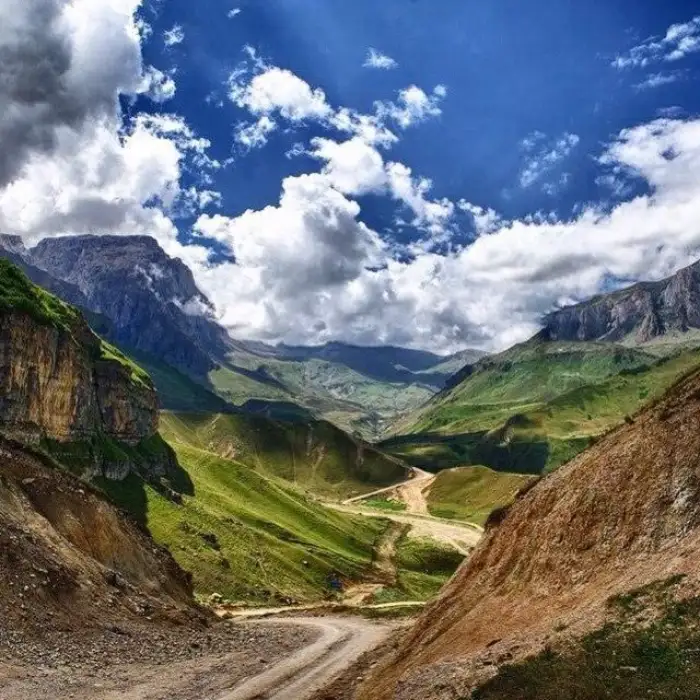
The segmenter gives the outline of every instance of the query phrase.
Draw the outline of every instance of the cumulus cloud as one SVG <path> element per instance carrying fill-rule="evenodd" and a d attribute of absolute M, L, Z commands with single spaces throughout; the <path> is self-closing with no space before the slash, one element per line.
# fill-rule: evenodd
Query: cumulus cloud
<path fill-rule="evenodd" d="M 231 19 L 232 19 L 241 14 L 242 10 L 239 8 L 233 8 L 227 13 L 227 17 Z"/>
<path fill-rule="evenodd" d="M 429 118 L 441 116 L 442 112 L 440 105 L 448 93 L 445 86 L 439 85 L 433 90 L 432 94 L 428 94 L 418 87 L 413 85 L 401 91 L 396 102 L 380 102 L 376 104 L 377 113 L 380 118 L 387 118 L 393 120 L 403 129 L 424 121 Z"/>
<path fill-rule="evenodd" d="M 700 51 L 700 15 L 684 23 L 678 23 L 670 26 L 663 37 L 653 37 L 632 48 L 627 52 L 616 57 L 612 65 L 621 70 L 625 69 L 645 67 L 660 62 L 674 62 L 686 57 L 688 55 Z"/>
<path fill-rule="evenodd" d="M 600 158 L 603 165 L 633 173 L 649 182 L 650 194 L 617 204 L 608 214 L 589 207 L 569 221 L 533 216 L 521 221 L 503 221 L 496 212 L 461 200 L 457 208 L 474 219 L 478 235 L 476 241 L 445 254 L 421 250 L 397 258 L 376 234 L 361 227 L 359 206 L 337 191 L 324 173 L 287 181 L 280 205 L 234 219 L 209 217 L 199 220 L 200 232 L 231 246 L 236 262 L 217 265 L 203 261 L 195 268 L 198 281 L 215 302 L 223 320 L 237 336 L 301 343 L 338 339 L 363 343 L 389 343 L 453 350 L 472 344 L 493 350 L 524 339 L 537 330 L 543 314 L 560 304 L 579 300 L 599 292 L 607 279 L 657 279 L 692 261 L 700 252 L 700 121 L 661 120 L 623 131 Z M 346 263 L 335 263 L 325 275 L 316 270 L 339 255 L 341 242 L 345 247 Z M 336 154 L 330 144 L 316 144 L 319 155 L 325 149 L 330 162 Z M 346 174 L 338 170 L 336 184 L 345 182 Z M 347 181 L 344 188 L 357 191 L 357 182 Z M 381 172 L 376 163 L 373 170 L 377 183 Z"/>
<path fill-rule="evenodd" d="M 28 158 L 37 153 L 50 153 L 56 148 L 61 128 L 80 130 L 87 122 L 115 114 L 116 92 L 137 92 L 141 83 L 141 60 L 139 31 L 132 16 L 140 0 L 124 0 L 101 3 L 79 0 L 69 3 L 59 0 L 4 0 L 0 5 L 0 62 L 3 78 L 0 82 L 0 144 L 0 187 L 16 177 Z"/>
<path fill-rule="evenodd" d="M 152 66 L 148 66 L 144 72 L 144 79 L 140 91 L 145 94 L 155 102 L 160 103 L 166 102 L 174 97 L 176 92 L 176 84 L 174 80 L 174 71 L 166 73 Z"/>
<path fill-rule="evenodd" d="M 382 70 L 389 70 L 397 68 L 398 64 L 394 59 L 387 55 L 380 52 L 373 48 L 369 48 L 363 67 Z"/>
<path fill-rule="evenodd" d="M 0 81 L 0 140 L 4 144 L 0 157 L 0 228 L 17 232 L 32 241 L 46 235 L 86 232 L 152 233 L 164 241 L 174 241 L 177 231 L 169 216 L 181 205 L 190 209 L 194 202 L 207 202 L 207 195 L 199 196 L 196 183 L 183 190 L 181 181 L 185 168 L 205 174 L 221 167 L 205 154 L 210 143 L 197 137 L 180 117 L 136 115 L 124 121 L 118 101 L 119 94 L 132 96 L 141 92 L 159 103 L 173 96 L 176 87 L 171 75 L 152 67 L 143 68 L 141 56 L 144 23 L 135 16 L 141 0 L 108 0 L 98 3 L 87 0 L 20 0 L 0 4 L 0 57 L 4 79 Z"/>

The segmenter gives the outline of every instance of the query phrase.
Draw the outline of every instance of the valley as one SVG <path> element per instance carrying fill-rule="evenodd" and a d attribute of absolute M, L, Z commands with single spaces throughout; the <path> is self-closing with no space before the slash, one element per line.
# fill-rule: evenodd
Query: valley
<path fill-rule="evenodd" d="M 694 532 L 691 462 L 700 357 L 692 334 L 631 341 L 552 339 L 548 330 L 495 356 L 460 355 L 469 362 L 450 378 L 439 375 L 453 364 L 399 349 L 361 351 L 340 345 L 320 349 L 226 346 L 231 365 L 214 363 L 204 376 L 156 350 L 113 346 L 96 335 L 76 309 L 29 282 L 17 268 L 0 260 L 0 356 L 2 449 L 9 459 L 0 482 L 0 514 L 9 524 L 9 563 L 28 550 L 33 567 L 0 580 L 0 595 L 11 623 L 9 635 L 0 636 L 0 651 L 48 625 L 51 648 L 37 676 L 26 663 L 36 641 L 0 661 L 0 678 L 9 700 L 26 700 L 36 694 L 153 700 L 207 693 L 220 700 L 266 697 L 284 699 L 427 697 L 439 686 L 460 694 L 475 689 L 486 698 L 509 698 L 514 680 L 536 698 L 552 692 L 547 680 L 576 663 L 591 664 L 612 649 L 639 664 L 631 650 L 644 633 L 628 608 L 659 616 L 660 633 L 678 618 L 673 654 L 684 654 L 693 636 L 682 601 L 694 595 L 692 544 L 664 567 L 678 526 Z M 612 556 L 595 533 L 601 526 L 650 555 L 646 565 L 629 563 L 621 548 L 606 576 L 580 572 L 589 557 L 600 563 Z M 68 624 L 67 603 L 84 637 L 77 660 L 67 658 L 60 631 Z M 346 416 L 367 422 L 369 404 L 383 416 L 369 432 L 354 430 Z M 663 482 L 664 469 L 653 441 L 664 444 L 675 471 Z M 114 636 L 125 639 L 112 663 L 103 664 L 103 651 Z M 541 635 L 548 636 L 562 646 L 555 662 L 542 651 Z M 621 483 L 631 484 L 630 499 L 612 507 L 598 505 L 622 492 Z M 367 439 L 392 416 L 400 415 L 387 438 Z M 271 387 L 269 394 L 237 393 L 247 381 Z M 132 638 L 149 650 L 141 660 L 128 656 Z M 162 655 L 175 644 L 180 661 L 175 667 Z M 248 353 L 268 356 L 263 374 Z M 613 627 L 590 643 L 604 619 Z M 547 589 L 547 605 L 529 586 Z M 622 609 L 608 602 L 632 594 Z M 57 483 L 70 498 L 50 496 Z M 37 515 L 51 523 L 48 532 L 38 526 Z M 636 501 L 635 490 L 647 489 L 650 496 Z M 26 549 L 38 537 L 45 549 Z M 503 668 L 494 676 L 476 670 Z M 224 337 L 208 325 L 209 337 Z M 231 378 L 240 369 L 243 385 Z"/>

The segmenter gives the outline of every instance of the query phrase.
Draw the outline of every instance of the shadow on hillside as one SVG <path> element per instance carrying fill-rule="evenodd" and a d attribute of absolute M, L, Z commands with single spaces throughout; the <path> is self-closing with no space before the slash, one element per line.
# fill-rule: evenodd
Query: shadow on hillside
<path fill-rule="evenodd" d="M 497 471 L 513 472 L 527 474 L 542 474 L 549 464 L 552 449 L 550 443 L 543 439 L 528 439 L 518 437 L 510 441 L 501 441 L 487 431 L 447 436 L 433 433 L 402 436 L 387 440 L 379 444 L 379 448 L 400 457 L 413 465 L 431 469 L 443 469 L 461 466 L 482 465 Z"/>
<path fill-rule="evenodd" d="M 160 435 L 155 435 L 148 443 L 136 449 L 142 461 L 137 465 L 138 473 L 132 471 L 123 481 L 108 480 L 102 476 L 94 481 L 115 505 L 127 513 L 143 528 L 148 532 L 148 518 L 149 500 L 147 489 L 151 488 L 168 500 L 178 505 L 182 503 L 183 496 L 194 496 L 195 492 L 194 484 L 189 474 L 179 463 L 175 452 Z"/>

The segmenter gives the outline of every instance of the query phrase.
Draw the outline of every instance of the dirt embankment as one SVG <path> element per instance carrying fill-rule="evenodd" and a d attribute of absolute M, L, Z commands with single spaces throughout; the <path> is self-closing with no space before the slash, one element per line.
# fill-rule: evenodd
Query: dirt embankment
<path fill-rule="evenodd" d="M 501 662 L 519 659 L 551 642 L 563 628 L 573 636 L 602 624 L 607 599 L 615 595 L 679 573 L 685 574 L 688 594 L 700 587 L 700 375 L 695 374 L 675 387 L 662 401 L 635 417 L 575 460 L 541 482 L 511 506 L 496 529 L 492 530 L 434 604 L 429 607 L 394 656 L 366 682 L 360 694 L 362 700 L 388 700 L 392 698 L 450 698 L 467 694 L 474 682 L 490 675 Z"/>
<path fill-rule="evenodd" d="M 209 616 L 193 604 L 190 577 L 181 570 L 167 551 L 161 548 L 133 522 L 123 515 L 93 488 L 50 464 L 47 459 L 0 437 L 0 653 L 16 651 L 17 638 L 28 643 L 35 639 L 46 640 L 53 634 L 63 639 L 135 620 L 161 622 L 170 625 L 205 624 Z"/>

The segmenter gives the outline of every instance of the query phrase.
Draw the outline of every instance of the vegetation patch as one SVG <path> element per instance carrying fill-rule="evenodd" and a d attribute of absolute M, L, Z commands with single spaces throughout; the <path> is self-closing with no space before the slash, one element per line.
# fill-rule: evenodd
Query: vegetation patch
<path fill-rule="evenodd" d="M 502 667 L 496 676 L 471 694 L 470 700 L 503 700 L 516 697 L 520 700 L 559 700 L 564 697 L 580 700 L 600 700 L 604 698 L 624 698 L 628 700 L 645 700 L 651 697 L 667 700 L 696 700 L 700 684 L 700 597 L 677 601 L 673 592 L 683 577 L 673 577 L 611 600 L 609 607 L 617 616 L 598 631 L 556 649 L 548 648 L 538 655 L 520 663 Z"/>
<path fill-rule="evenodd" d="M 190 445 L 241 463 L 266 476 L 280 478 L 313 495 L 341 499 L 370 492 L 406 479 L 406 470 L 403 464 L 326 422 L 318 421 L 308 423 L 276 421 L 266 417 L 243 414 L 182 414 L 164 413 L 161 420 L 161 429 L 166 439 Z"/>
<path fill-rule="evenodd" d="M 445 470 L 438 473 L 427 497 L 429 511 L 433 516 L 470 522 L 484 525 L 492 511 L 511 503 L 520 491 L 535 479 L 524 475 L 497 472 L 482 466 L 475 466 Z"/>
<path fill-rule="evenodd" d="M 384 588 L 374 595 L 373 603 L 389 603 L 405 601 L 426 601 L 434 598 L 443 586 L 452 576 L 464 559 L 460 553 L 448 546 L 428 538 L 414 538 L 404 534 L 398 541 L 396 551 L 397 582 L 395 586 Z"/>
<path fill-rule="evenodd" d="M 371 498 L 362 501 L 362 505 L 379 510 L 395 512 L 401 512 L 405 511 L 407 507 L 404 502 L 396 499 L 386 498 Z"/>
<path fill-rule="evenodd" d="M 464 466 L 483 465 L 498 471 L 537 474 L 551 471 L 570 460 L 607 432 L 628 421 L 642 408 L 662 396 L 670 386 L 700 365 L 700 350 L 683 350 L 674 355 L 660 358 L 643 351 L 602 343 L 551 343 L 535 339 L 493 358 L 485 358 L 463 375 L 460 380 L 395 429 L 403 434 L 381 443 L 382 449 L 415 465 L 436 469 Z"/>
<path fill-rule="evenodd" d="M 159 543 L 166 545 L 183 568 L 192 572 L 197 593 L 207 597 L 215 593 L 230 601 L 263 604 L 285 604 L 320 601 L 335 595 L 330 583 L 334 575 L 346 581 L 359 581 L 370 571 L 374 547 L 387 526 L 383 520 L 345 514 L 327 509 L 277 479 L 266 477 L 247 466 L 181 442 L 172 442 L 178 461 L 193 485 L 178 504 L 153 486 L 135 477 L 108 485 L 111 497 L 142 520 Z"/>
<path fill-rule="evenodd" d="M 69 332 L 80 316 L 77 310 L 32 283 L 20 269 L 4 258 L 0 260 L 0 311 L 7 312 L 21 312 L 25 313 L 42 325 L 49 326 Z"/>

